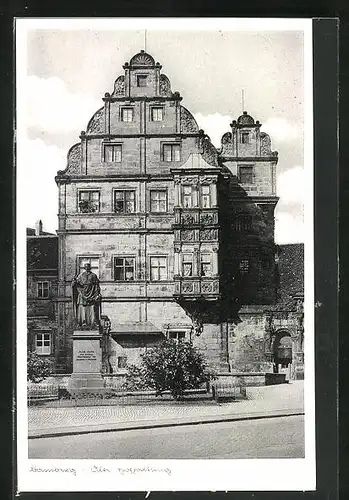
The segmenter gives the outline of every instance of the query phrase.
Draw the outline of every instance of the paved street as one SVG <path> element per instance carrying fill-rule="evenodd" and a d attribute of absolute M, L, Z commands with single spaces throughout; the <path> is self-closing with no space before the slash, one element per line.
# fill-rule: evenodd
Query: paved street
<path fill-rule="evenodd" d="M 230 422 L 162 428 L 86 434 L 60 437 L 33 439 L 29 440 L 29 457 L 39 459 L 227 459 L 250 458 L 300 458 L 304 456 L 304 418 L 300 416 L 284 417 L 258 420 Z"/>
<path fill-rule="evenodd" d="M 223 416 L 232 416 L 246 413 L 251 414 L 257 412 L 266 413 L 272 411 L 303 410 L 304 406 L 303 399 L 303 381 L 277 386 L 249 387 L 247 393 L 250 399 L 246 401 L 237 401 L 219 405 L 213 401 L 199 402 L 172 402 L 152 404 L 126 405 L 60 408 L 40 407 L 29 407 L 28 414 L 29 434 L 50 430 L 54 433 L 63 428 L 77 430 L 83 426 L 96 429 L 101 426 L 113 425 L 117 423 L 154 422 L 159 422 L 165 419 L 181 420 L 187 418 L 200 418 L 204 416 L 218 417 Z"/>

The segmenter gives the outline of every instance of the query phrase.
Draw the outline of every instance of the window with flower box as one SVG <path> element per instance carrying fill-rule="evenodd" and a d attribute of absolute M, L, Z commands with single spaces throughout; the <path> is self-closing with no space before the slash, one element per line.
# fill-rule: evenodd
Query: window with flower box
<path fill-rule="evenodd" d="M 80 213 L 95 213 L 99 212 L 100 206 L 100 195 L 99 191 L 89 190 L 84 191 L 79 191 L 79 198 L 78 207 Z"/>
<path fill-rule="evenodd" d="M 135 281 L 135 257 L 114 257 L 114 281 Z"/>
<path fill-rule="evenodd" d="M 114 190 L 114 213 L 135 213 L 135 190 Z"/>

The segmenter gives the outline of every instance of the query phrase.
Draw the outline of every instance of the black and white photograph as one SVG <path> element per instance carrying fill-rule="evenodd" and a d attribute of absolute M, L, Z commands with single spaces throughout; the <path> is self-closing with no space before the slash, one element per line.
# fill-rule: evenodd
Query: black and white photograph
<path fill-rule="evenodd" d="M 314 330 L 312 91 L 312 28 L 310 19 L 257 19 L 45 18 L 16 20 L 17 192 L 17 297 L 18 485 L 20 491 L 205 490 L 315 490 Z"/>

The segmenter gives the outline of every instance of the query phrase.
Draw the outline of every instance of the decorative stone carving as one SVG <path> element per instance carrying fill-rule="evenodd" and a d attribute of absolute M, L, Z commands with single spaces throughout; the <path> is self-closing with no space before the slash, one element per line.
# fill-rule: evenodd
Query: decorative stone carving
<path fill-rule="evenodd" d="M 228 143 L 231 143 L 232 137 L 232 136 L 231 132 L 228 132 L 224 134 L 221 139 L 221 144 L 224 145 Z"/>
<path fill-rule="evenodd" d="M 264 156 L 270 156 L 271 152 L 271 140 L 269 135 L 264 132 L 262 132 L 260 133 L 261 145 L 261 155 Z"/>
<path fill-rule="evenodd" d="M 201 288 L 202 293 L 212 293 L 213 289 L 212 291 L 213 286 L 212 288 L 213 283 L 211 282 L 203 282 Z"/>
<path fill-rule="evenodd" d="M 199 181 L 199 180 L 198 176 L 185 176 L 181 177 L 181 184 L 183 184 L 196 185 Z"/>
<path fill-rule="evenodd" d="M 194 215 L 188 213 L 184 213 L 183 215 L 182 213 L 181 222 L 184 224 L 191 224 L 195 223 L 195 220 Z"/>
<path fill-rule="evenodd" d="M 199 183 L 202 184 L 212 184 L 217 182 L 217 177 L 215 176 L 202 176 L 201 178 L 200 176 Z"/>
<path fill-rule="evenodd" d="M 205 241 L 216 240 L 218 239 L 218 234 L 217 229 L 203 229 L 201 232 L 201 240 Z"/>
<path fill-rule="evenodd" d="M 77 175 L 81 173 L 81 146 L 79 142 L 71 147 L 68 153 L 67 162 L 67 167 L 65 171 L 66 174 L 77 174 Z"/>
<path fill-rule="evenodd" d="M 160 77 L 159 85 L 160 95 L 163 96 L 171 97 L 172 96 L 171 85 L 169 80 L 167 76 L 163 74 L 161 74 Z"/>
<path fill-rule="evenodd" d="M 181 239 L 184 241 L 193 241 L 194 239 L 194 231 L 190 230 L 182 230 L 181 233 Z"/>
<path fill-rule="evenodd" d="M 240 116 L 237 121 L 239 125 L 254 125 L 255 122 L 253 118 L 245 111 L 244 110 L 243 115 Z"/>
<path fill-rule="evenodd" d="M 201 213 L 200 216 L 200 223 L 205 224 L 214 224 L 215 222 L 215 218 L 213 213 Z"/>
<path fill-rule="evenodd" d="M 212 284 L 212 292 L 214 293 L 218 293 L 219 289 L 219 283 L 216 279 L 216 281 L 213 281 Z"/>
<path fill-rule="evenodd" d="M 180 109 L 181 131 L 182 133 L 189 132 L 197 133 L 199 130 L 199 128 L 194 117 L 193 116 L 185 107 L 181 106 Z"/>
<path fill-rule="evenodd" d="M 155 61 L 152 56 L 146 53 L 145 53 L 143 49 L 142 51 L 131 58 L 130 62 L 130 66 L 153 66 L 155 65 Z"/>
<path fill-rule="evenodd" d="M 202 138 L 201 142 L 202 148 L 202 156 L 208 164 L 215 166 L 218 166 L 218 153 L 216 149 L 207 136 Z"/>
<path fill-rule="evenodd" d="M 182 285 L 182 292 L 185 293 L 193 293 L 194 289 L 193 283 L 191 282 L 183 282 Z"/>
<path fill-rule="evenodd" d="M 87 133 L 103 133 L 104 131 L 104 107 L 102 107 L 95 113 L 89 122 L 87 128 Z"/>
<path fill-rule="evenodd" d="M 122 75 L 116 79 L 114 86 L 114 90 L 112 94 L 112 96 L 124 96 L 125 94 L 125 77 Z"/>

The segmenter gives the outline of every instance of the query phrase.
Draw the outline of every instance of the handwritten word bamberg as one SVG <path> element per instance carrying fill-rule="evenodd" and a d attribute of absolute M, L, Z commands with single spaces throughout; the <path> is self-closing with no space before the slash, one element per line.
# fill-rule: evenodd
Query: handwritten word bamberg
<path fill-rule="evenodd" d="M 30 472 L 52 473 L 71 473 L 75 476 L 77 475 L 76 470 L 75 468 L 62 468 L 56 467 L 48 468 L 44 468 L 33 466 L 30 467 Z"/>

